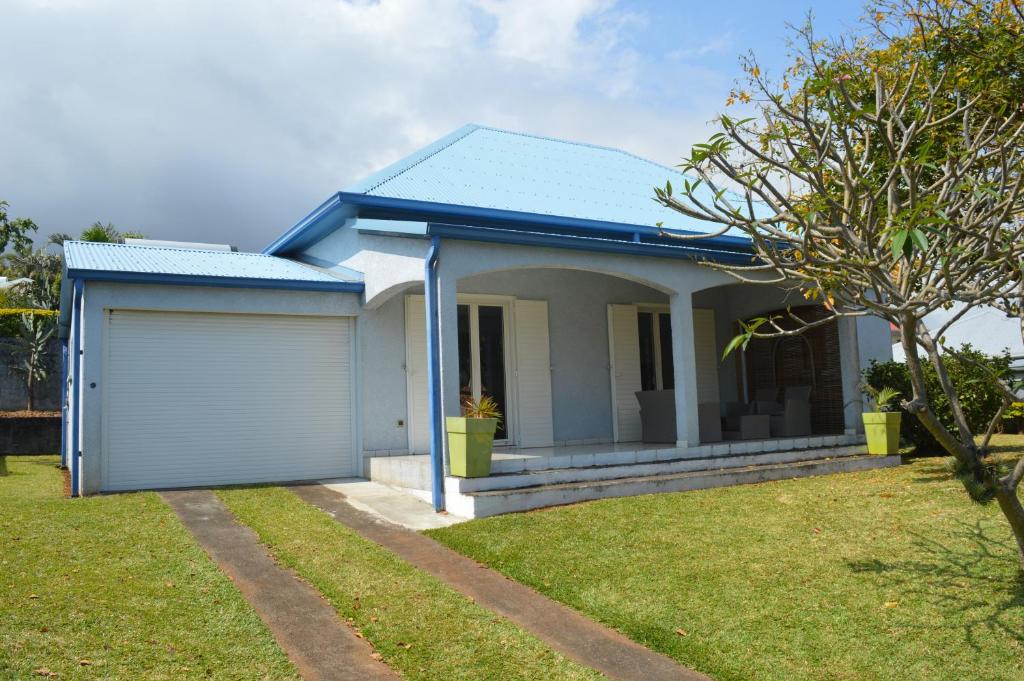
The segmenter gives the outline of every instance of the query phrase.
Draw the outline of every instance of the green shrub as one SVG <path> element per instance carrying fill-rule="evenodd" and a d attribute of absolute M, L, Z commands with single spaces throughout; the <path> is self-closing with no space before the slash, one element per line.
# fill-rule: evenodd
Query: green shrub
<path fill-rule="evenodd" d="M 1019 402 L 1015 402 L 1008 407 L 1004 413 L 1003 418 L 1003 432 L 1010 433 L 1024 433 L 1024 401 Z"/>
<path fill-rule="evenodd" d="M 968 425 L 975 434 L 983 433 L 1002 402 L 1002 397 L 985 371 L 969 361 L 963 361 L 948 353 L 944 358 L 949 376 L 959 396 Z M 908 369 L 903 362 L 881 362 L 873 361 L 863 373 L 864 382 L 875 388 L 892 387 L 908 400 L 913 393 Z M 947 454 L 915 416 L 907 414 L 901 421 L 901 439 L 914 447 L 914 456 L 939 456 Z M 948 400 L 939 384 L 937 374 L 930 363 L 923 362 L 926 386 L 933 411 L 941 422 L 955 434 L 956 430 Z M 1011 360 L 1008 354 L 990 357 L 966 344 L 958 351 L 976 362 L 985 364 L 1002 377 L 1008 374 Z"/>

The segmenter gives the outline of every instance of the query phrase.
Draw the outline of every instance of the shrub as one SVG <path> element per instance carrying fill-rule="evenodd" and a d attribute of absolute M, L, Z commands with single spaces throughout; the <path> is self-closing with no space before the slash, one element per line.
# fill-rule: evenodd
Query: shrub
<path fill-rule="evenodd" d="M 960 399 L 968 425 L 974 433 L 984 433 L 989 422 L 1002 404 L 1002 397 L 985 371 L 973 362 L 984 364 L 1001 376 L 1007 376 L 1011 360 L 1008 354 L 990 357 L 966 344 L 957 351 L 974 361 L 963 361 L 950 354 L 945 355 L 945 362 L 951 380 Z M 908 370 L 904 363 L 891 361 L 887 362 L 873 361 L 863 373 L 865 383 L 876 388 L 891 387 L 908 399 L 913 394 Z M 901 421 L 901 439 L 914 447 L 914 456 L 939 456 L 947 454 L 915 416 L 908 414 Z M 949 403 L 939 384 L 934 367 L 929 363 L 923 363 L 927 388 L 933 412 L 949 430 L 956 431 Z"/>

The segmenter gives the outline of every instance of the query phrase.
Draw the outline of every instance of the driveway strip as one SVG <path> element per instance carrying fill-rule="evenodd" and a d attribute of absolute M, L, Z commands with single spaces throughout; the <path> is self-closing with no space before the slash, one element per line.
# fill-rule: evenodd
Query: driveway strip
<path fill-rule="evenodd" d="M 341 494 L 322 485 L 289 486 L 297 495 L 363 536 L 391 551 L 418 568 L 440 579 L 480 605 L 508 619 L 545 642 L 557 651 L 614 679 L 656 681 L 709 681 L 709 677 L 681 666 L 669 657 L 653 651 L 555 601 L 420 534 L 380 520 L 349 505 Z"/>
<path fill-rule="evenodd" d="M 232 580 L 271 631 L 275 639 L 298 669 L 304 679 L 330 681 L 367 680 L 396 680 L 401 678 L 383 663 L 372 658 L 372 648 L 366 641 L 358 638 L 320 594 L 290 571 L 276 564 L 268 554 L 253 531 L 239 523 L 212 491 L 206 490 L 162 491 L 161 496 L 171 507 L 207 553 Z"/>

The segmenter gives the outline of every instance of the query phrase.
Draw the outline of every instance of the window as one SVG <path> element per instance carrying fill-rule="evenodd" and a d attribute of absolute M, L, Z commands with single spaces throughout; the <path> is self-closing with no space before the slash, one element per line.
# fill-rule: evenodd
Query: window
<path fill-rule="evenodd" d="M 674 389 L 674 368 L 672 352 L 671 318 L 669 313 L 650 309 L 641 309 L 638 313 L 638 325 L 641 383 L 642 390 Z"/>

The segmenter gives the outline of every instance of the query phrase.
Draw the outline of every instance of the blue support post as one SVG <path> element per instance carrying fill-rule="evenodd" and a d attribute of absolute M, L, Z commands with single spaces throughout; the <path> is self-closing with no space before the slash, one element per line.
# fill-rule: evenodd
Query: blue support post
<path fill-rule="evenodd" d="M 426 345 L 428 357 L 427 378 L 429 388 L 430 454 L 432 490 L 432 500 L 435 510 L 439 512 L 445 510 L 445 502 L 443 485 L 444 477 L 443 459 L 444 443 L 443 437 L 444 427 L 442 408 L 439 315 L 439 295 L 437 275 L 437 265 L 440 240 L 439 236 L 434 236 L 425 261 L 425 279 L 424 283 L 426 312 Z"/>
<path fill-rule="evenodd" d="M 62 345 L 61 382 L 61 447 L 60 454 L 61 468 L 67 468 L 68 463 L 67 452 L 67 439 L 68 393 L 67 377 L 68 375 L 68 345 L 71 339 L 67 339 Z"/>
<path fill-rule="evenodd" d="M 82 340 L 82 303 L 84 284 L 81 280 L 74 280 L 72 318 L 72 323 L 75 345 L 70 349 L 72 368 L 71 398 L 70 403 L 72 429 L 70 447 L 68 452 L 71 483 L 71 497 L 80 496 L 80 477 L 81 455 L 80 447 L 81 389 L 82 351 L 84 347 Z"/>

